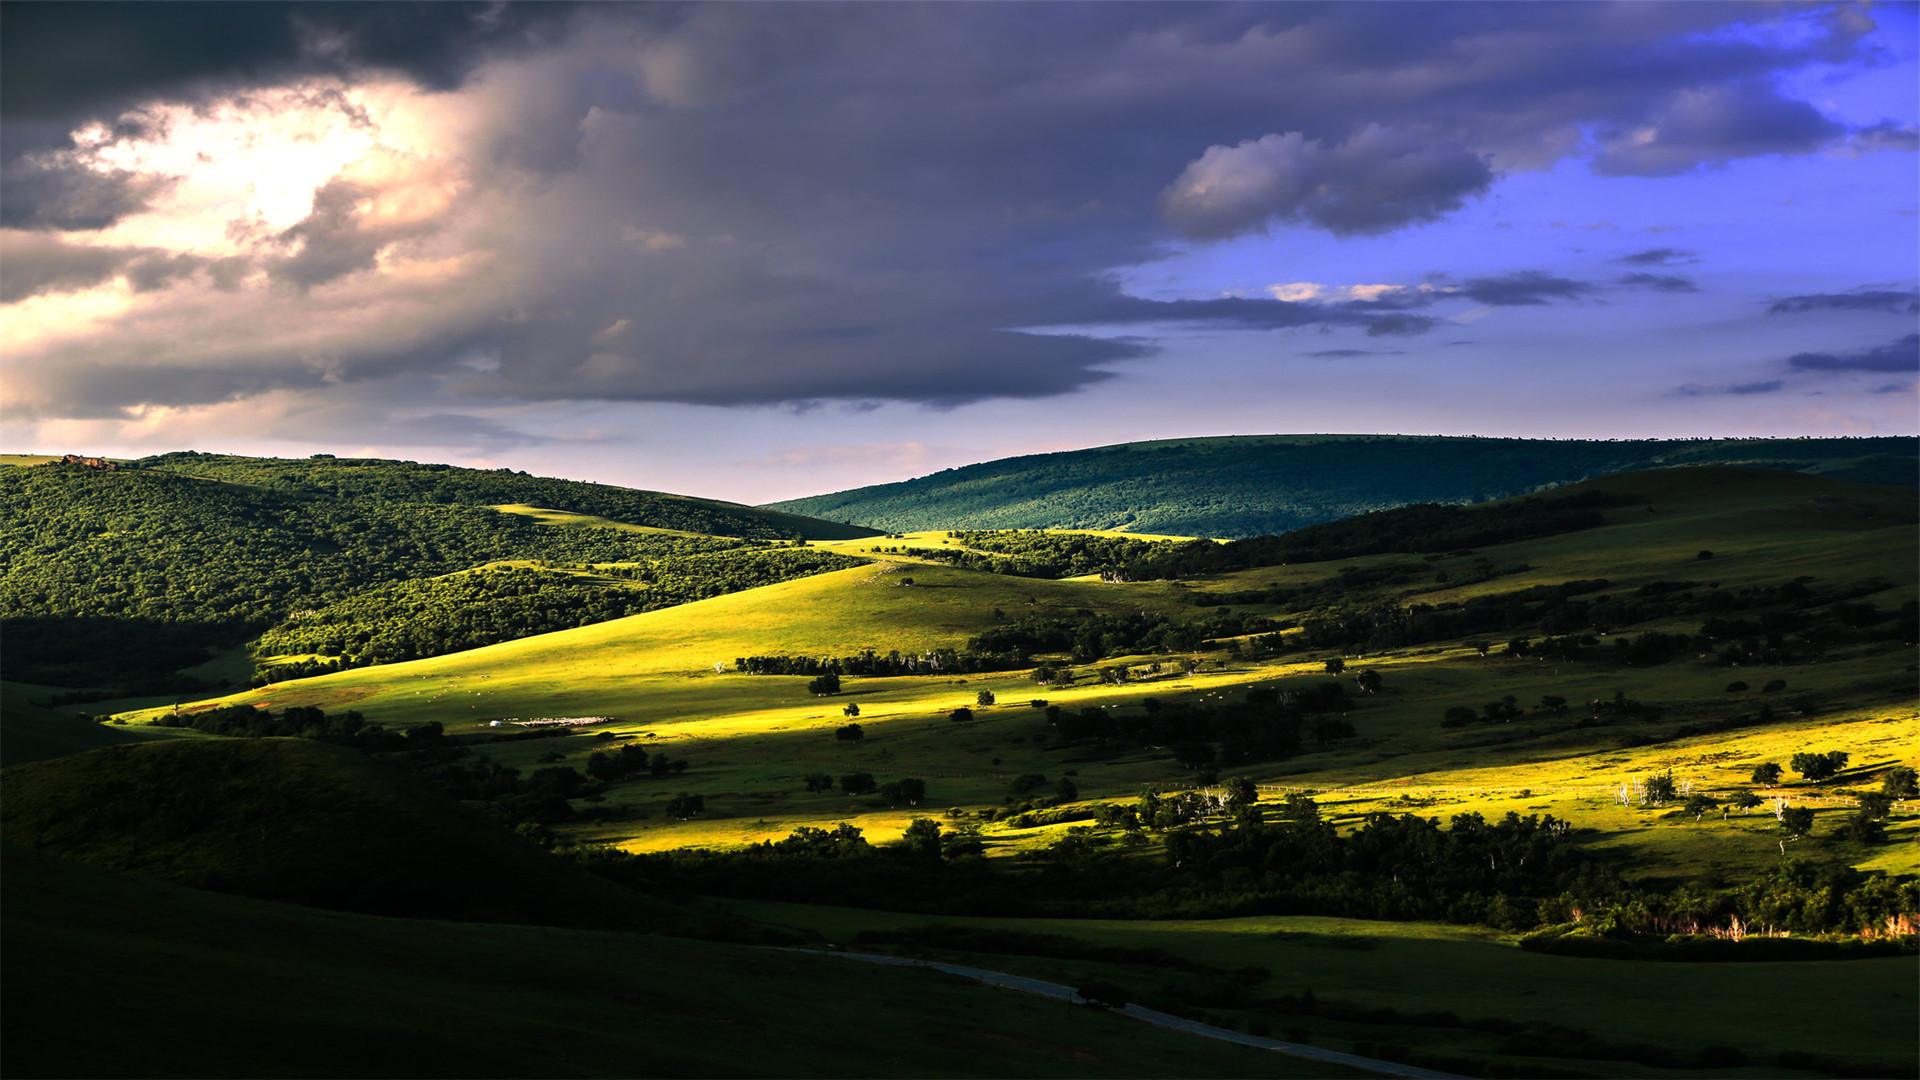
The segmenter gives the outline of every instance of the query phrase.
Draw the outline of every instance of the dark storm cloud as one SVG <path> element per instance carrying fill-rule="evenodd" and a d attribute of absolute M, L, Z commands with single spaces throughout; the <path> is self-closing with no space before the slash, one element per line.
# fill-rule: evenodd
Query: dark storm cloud
<path fill-rule="evenodd" d="M 1851 293 L 1825 294 L 1812 294 L 1790 297 L 1772 303 L 1768 309 L 1768 314 L 1792 314 L 1826 310 L 1845 311 L 1873 311 L 1900 314 L 1920 314 L 1920 291 L 1871 290 Z"/>
<path fill-rule="evenodd" d="M 143 176 L 124 170 L 102 172 L 59 160 L 20 158 L 0 167 L 0 225 L 8 228 L 67 231 L 87 231 L 107 228 L 121 217 L 146 209 L 149 200 L 170 185 L 168 178 Z"/>
<path fill-rule="evenodd" d="M 1665 247 L 1651 249 L 1622 256 L 1612 260 L 1618 263 L 1640 266 L 1665 266 L 1696 262 L 1695 252 Z"/>
<path fill-rule="evenodd" d="M 399 71 L 426 87 L 453 88 L 488 50 L 525 42 L 539 26 L 562 17 L 570 5 L 462 3 L 188 3 L 106 2 L 92 3 L 8 2 L 0 8 L 0 110 L 8 121 L 48 117 L 69 121 L 94 114 L 109 117 L 130 102 L 158 97 L 196 97 L 222 87 L 271 84 L 302 76 L 376 68 Z"/>
<path fill-rule="evenodd" d="M 52 237 L 30 233 L 0 234 L 0 303 L 11 303 L 36 295 L 82 290 L 123 275 L 137 292 L 159 289 L 174 280 L 211 264 L 209 260 L 189 255 L 178 255 L 152 248 L 71 245 Z"/>
<path fill-rule="evenodd" d="M 1592 288 L 1589 284 L 1539 271 L 1523 271 L 1500 276 L 1469 278 L 1456 290 L 1456 294 L 1489 306 L 1518 306 L 1543 305 L 1556 300 L 1575 300 Z"/>
<path fill-rule="evenodd" d="M 1839 372 L 1850 371 L 1885 372 L 1908 372 L 1920 367 L 1920 334 L 1910 334 L 1888 345 L 1842 353 L 1802 353 L 1794 355 L 1787 360 L 1791 367 L 1804 371 Z"/>
<path fill-rule="evenodd" d="M 1112 377 L 1113 364 L 1154 356 L 1152 341 L 1033 331 L 1061 327 L 1344 328 L 1378 337 L 1420 335 L 1443 323 L 1418 311 L 1451 296 L 1500 307 L 1581 299 L 1592 285 L 1536 270 L 1339 304 L 1234 299 L 1157 302 L 1124 296 L 1109 275 L 1163 257 L 1174 242 L 1274 227 L 1369 235 L 1440 219 L 1496 186 L 1499 174 L 1585 155 L 1594 130 L 1608 171 L 1657 175 L 1752 154 L 1821 150 L 1847 134 L 1766 88 L 1777 70 L 1854 58 L 1861 27 L 1835 15 L 1795 36 L 1720 32 L 1733 23 L 1775 27 L 1797 17 L 1769 5 L 1632 4 L 620 5 L 493 7 L 442 5 L 45 5 L 5 8 L 3 84 L 8 156 L 63 146 L 58 119 L 117 116 L 120 105 L 157 95 L 195 100 L 224 89 L 381 68 L 430 87 L 485 87 L 485 113 L 470 144 L 444 148 L 471 167 L 469 198 L 489 219 L 467 233 L 495 277 L 430 309 L 439 324 L 403 341 L 381 323 L 327 356 L 327 386 L 407 372 L 445 374 L 452 389 L 485 399 L 658 400 L 729 404 L 835 399 L 954 402 L 1058 394 Z M 377 284 L 382 251 L 401 235 L 364 226 L 353 186 L 335 178 L 264 265 L 283 288 L 253 321 L 259 364 L 163 393 L 137 380 L 63 381 L 61 393 L 106 402 L 244 393 L 255 383 L 314 386 L 291 316 L 331 317 L 330 298 Z M 57 227 L 103 222 L 137 207 L 136 178 L 110 179 L 93 196 L 58 181 L 8 214 Z M 129 270 L 84 261 L 35 281 L 98 281 Z M 450 341 L 499 357 L 497 368 L 459 368 Z M 128 366 L 152 341 L 101 341 Z M 165 347 L 183 355 L 213 346 L 174 334 Z M 255 342 L 222 343 L 221 365 Z"/>
<path fill-rule="evenodd" d="M 1697 284 L 1693 279 L 1682 275 L 1667 275 L 1641 272 L 1625 275 L 1617 279 L 1617 283 L 1625 286 L 1651 289 L 1657 291 L 1675 293 L 1690 293 L 1699 291 Z"/>

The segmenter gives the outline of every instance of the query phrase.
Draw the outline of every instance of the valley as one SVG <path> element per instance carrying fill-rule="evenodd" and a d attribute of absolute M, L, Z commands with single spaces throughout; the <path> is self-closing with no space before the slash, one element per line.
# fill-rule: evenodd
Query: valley
<path fill-rule="evenodd" d="M 834 529 L 747 544 L 633 512 L 616 492 L 563 499 L 471 480 L 470 510 L 407 467 L 356 466 L 363 491 L 396 484 L 384 520 L 448 512 L 530 520 L 461 567 L 452 545 L 417 572 L 329 587 L 286 547 L 277 556 L 335 606 L 274 610 L 225 631 L 253 635 L 257 684 L 113 696 L 138 684 L 8 682 L 6 816 L 9 856 L 10 930 L 99 948 L 69 912 L 91 893 L 182 912 L 175 919 L 99 924 L 131 945 L 106 966 L 133 974 L 204 917 L 392 941 L 396 972 L 434 968 L 404 925 L 432 926 L 435 945 L 511 964 L 534 947 L 648 955 L 647 1002 L 676 985 L 675 1008 L 714 1023 L 730 991 L 695 954 L 764 945 L 882 951 L 1020 973 L 1259 1035 L 1457 1074 L 1497 1076 L 1911 1075 L 1920 804 L 1916 799 L 1916 511 L 1912 490 L 1777 470 L 1704 466 L 1626 473 L 1438 518 L 1414 506 L 1233 547 L 1178 536 Z M 944 983 L 936 994 L 902 990 L 819 1020 L 828 1047 L 863 1023 L 923 1025 L 998 1001 L 969 1031 L 1006 1031 L 994 1075 L 1315 1075 L 1294 1060 L 1223 1046 L 1192 1058 L 1081 1050 L 1058 1025 L 1024 1029 L 1005 993 Z M 549 629 L 409 660 L 374 655 L 375 618 L 425 628 L 497 595 L 459 592 L 444 608 L 412 601 L 466 574 L 518 574 L 603 590 L 662 589 L 668 565 L 688 583 L 669 605 Z M 235 461 L 206 475 L 326 506 L 330 472 Z M 872 987 L 928 977 L 782 953 L 782 980 Z M 331 757 L 219 763 L 251 725 Z M 626 1075 L 595 1026 L 578 1012 L 581 1054 L 557 1074 Z M 820 1073 L 944 1073 L 933 1057 L 867 1062 L 825 1055 Z M 392 887 L 357 897 L 294 883 L 306 863 Z M 755 1063 L 666 1057 L 647 1073 L 767 1074 Z M 539 858 L 566 912 L 506 887 Z M 443 831 L 355 850 L 392 813 Z M 145 468 L 63 478 L 69 507 Z M 9 961 L 9 985 L 54 975 L 55 951 Z M 194 953 L 191 978 L 220 999 L 224 958 Z M 783 1001 L 740 1021 L 774 1030 L 807 1010 Z M 467 869 L 404 877 L 438 847 Z M 275 536 L 301 537 L 304 518 L 280 501 Z M 257 1068 L 242 1046 L 204 1073 Z M 489 1015 L 469 987 L 433 991 Z M 921 1029 L 905 1046 L 971 1038 Z M 528 591 L 574 611 L 582 593 Z M 564 992 L 611 977 L 586 966 Z M 265 948 L 304 965 L 289 937 Z M 153 786 L 172 773 L 199 794 Z M 309 802 L 315 782 L 343 798 Z"/>

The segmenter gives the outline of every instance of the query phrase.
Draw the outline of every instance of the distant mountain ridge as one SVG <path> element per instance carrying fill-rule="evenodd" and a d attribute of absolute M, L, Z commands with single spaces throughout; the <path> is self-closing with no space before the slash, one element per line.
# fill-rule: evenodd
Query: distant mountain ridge
<path fill-rule="evenodd" d="M 1599 476 L 1659 467 L 1721 465 L 1778 468 L 1871 483 L 1920 487 L 1920 438 L 1909 436 L 1847 438 L 1618 440 L 1549 440 L 1440 436 L 1354 435 L 1269 435 L 1160 440 L 995 460 L 895 483 L 765 504 L 769 509 L 899 531 L 945 528 L 1076 528 L 1222 537 L 1252 537 L 1415 503 L 1468 503 L 1523 494 Z"/>

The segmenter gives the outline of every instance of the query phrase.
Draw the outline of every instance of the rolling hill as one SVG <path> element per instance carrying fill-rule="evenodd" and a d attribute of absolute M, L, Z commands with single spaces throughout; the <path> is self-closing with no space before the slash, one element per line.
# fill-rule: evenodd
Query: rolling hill
<path fill-rule="evenodd" d="M 711 896 L 738 916 L 856 947 L 940 959 L 1082 986 L 1237 1029 L 1464 1074 L 1538 1076 L 1911 1075 L 1920 804 L 1896 792 L 1915 765 L 1920 513 L 1913 490 L 1771 469 L 1707 466 L 1608 475 L 1544 495 L 1452 510 L 1398 509 L 1304 531 L 1286 543 L 1209 544 L 1081 534 L 926 532 L 814 543 L 862 564 L 458 653 L 306 677 L 177 707 L 107 702 L 111 731 L 184 736 L 179 743 L 113 748 L 7 771 L 8 806 L 50 850 L 70 827 L 110 866 L 150 859 L 187 867 L 260 855 L 258 840 L 208 806 L 308 810 L 282 783 L 258 798 L 216 760 L 277 761 L 287 739 L 229 740 L 177 730 L 226 707 L 352 709 L 393 731 L 445 727 L 445 763 L 406 740 L 360 763 L 322 746 L 329 769 L 452 768 L 567 780 L 567 797 L 542 811 L 566 858 L 649 894 Z M 253 978 L 189 951 L 160 927 L 59 923 L 44 904 L 23 910 L 75 956 L 114 955 L 108 940 L 134 942 L 112 969 L 143 980 L 152 954 L 191 955 L 194 980 Z M 210 746 L 205 766 L 179 767 L 214 835 L 172 838 L 175 811 L 128 764 Z M 512 1006 L 530 1016 L 562 1003 L 596 1019 L 575 981 L 622 987 L 604 968 L 567 961 L 570 978 Z M 431 939 L 518 972 L 507 930 L 452 928 Z M 310 956 L 285 913 L 246 917 L 265 957 Z M 706 1002 L 733 991 L 731 960 L 720 970 L 658 974 Z M 315 828 L 287 833 L 335 861 L 362 827 Z M 814 1006 L 756 997 L 754 1022 L 781 1032 Z M 488 1017 L 488 993 L 435 977 L 436 993 Z M 940 1071 L 917 1057 L 857 1069 L 830 1055 L 842 1071 Z M 314 940 L 366 940 L 386 931 L 343 921 Z M 1110 550 L 1165 576 L 1102 574 Z M 1018 663 L 967 667 L 963 660 L 1005 648 Z M 542 947 L 572 958 L 581 939 L 547 938 Z M 909 1042 L 947 1038 L 904 1017 Z M 1760 1001 L 1726 987 L 1795 987 Z M 739 1072 L 807 1072 L 754 1060 Z M 498 818 L 507 800 L 468 792 Z M 431 981 L 402 963 L 401 984 Z M 605 957 L 634 954 L 600 937 Z M 249 1010 L 270 1031 L 281 1014 Z"/>
<path fill-rule="evenodd" d="M 1659 467 L 1718 464 L 1787 469 L 1864 482 L 1913 487 L 1920 483 L 1920 439 L 1905 437 L 1834 439 L 1553 440 L 1368 435 L 1270 435 L 1161 440 L 990 461 L 897 483 L 772 503 L 766 508 L 852 521 L 891 531 L 939 529 L 1112 529 L 1132 532 L 1233 537 L 1274 534 L 1365 512 L 1418 503 L 1468 503 L 1512 496 L 1605 475 Z"/>

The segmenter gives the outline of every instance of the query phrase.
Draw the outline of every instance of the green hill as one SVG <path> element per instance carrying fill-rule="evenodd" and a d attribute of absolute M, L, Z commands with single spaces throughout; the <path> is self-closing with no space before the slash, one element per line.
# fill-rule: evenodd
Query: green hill
<path fill-rule="evenodd" d="M 1271 435 L 1161 440 L 991 461 L 896 483 L 768 504 L 768 508 L 853 521 L 888 530 L 1052 528 L 1115 529 L 1139 533 L 1243 537 L 1282 532 L 1361 513 L 1417 503 L 1468 503 L 1517 495 L 1604 475 L 1666 466 L 1737 465 L 1805 471 L 1847 480 L 1912 487 L 1920 484 L 1920 439 L 1909 437 L 1839 439 L 1549 440 L 1375 435 Z"/>
<path fill-rule="evenodd" d="M 376 587 L 434 577 L 499 560 L 540 560 L 571 565 L 625 563 L 656 584 L 645 597 L 615 596 L 620 614 L 819 568 L 785 563 L 771 579 L 758 570 L 746 577 L 706 556 L 739 552 L 752 563 L 768 560 L 746 549 L 788 536 L 856 536 L 869 530 L 646 492 L 400 462 L 285 461 L 174 454 L 111 470 L 59 464 L 0 469 L 0 662 L 11 680 L 70 687 L 106 686 L 162 694 L 199 686 L 172 673 L 201 664 L 210 650 L 237 646 L 298 612 L 327 608 Z M 550 526 L 531 516 L 489 508 L 537 498 L 654 530 Z M 406 647 L 414 655 L 459 646 L 472 634 L 444 632 Z M 557 616 L 517 619 L 529 632 L 556 628 Z M 573 597 L 556 597 L 546 608 L 566 607 Z M 729 538 L 695 535 L 686 528 L 723 533 Z M 514 635 L 504 626 L 486 640 Z"/>

